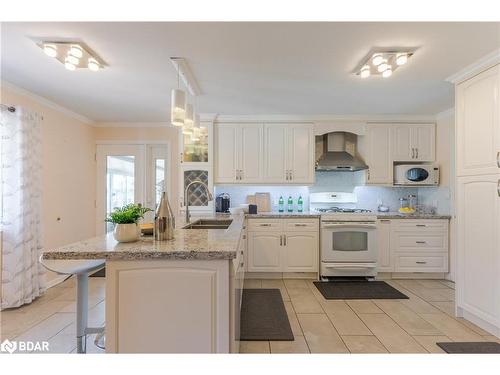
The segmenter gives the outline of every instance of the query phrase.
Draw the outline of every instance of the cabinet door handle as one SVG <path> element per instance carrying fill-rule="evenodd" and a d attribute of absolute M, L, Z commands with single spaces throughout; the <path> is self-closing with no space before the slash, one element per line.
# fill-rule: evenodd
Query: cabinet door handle
<path fill-rule="evenodd" d="M 283 235 L 284 242 L 283 240 L 284 246 L 288 245 L 287 244 L 287 240 L 286 235 Z"/>
<path fill-rule="evenodd" d="M 426 225 L 424 224 L 416 224 L 417 227 L 426 227 Z"/>
<path fill-rule="evenodd" d="M 412 154 L 411 158 L 414 159 L 415 157 L 415 150 L 416 149 L 412 148 Z"/>
<path fill-rule="evenodd" d="M 417 244 L 426 244 L 426 241 L 416 241 Z"/>
<path fill-rule="evenodd" d="M 424 261 L 416 261 L 416 264 L 425 264 L 428 262 Z"/>
<path fill-rule="evenodd" d="M 266 224 L 259 224 L 259 226 L 264 227 L 269 227 L 272 225 L 268 223 L 264 223 Z"/>
<path fill-rule="evenodd" d="M 295 226 L 298 227 L 305 227 L 308 225 L 306 224 L 302 224 L 296 223 Z"/>
<path fill-rule="evenodd" d="M 243 170 L 240 170 L 240 179 L 241 181 L 244 177 L 244 175 Z"/>
<path fill-rule="evenodd" d="M 283 237 L 284 236 L 280 235 L 280 246 L 283 246 Z"/>
<path fill-rule="evenodd" d="M 290 178 L 289 178 L 291 182 L 293 179 L 293 175 L 292 170 L 289 170 L 289 174 Z"/>
<path fill-rule="evenodd" d="M 497 183 L 497 193 L 500 198 L 500 178 Z"/>
<path fill-rule="evenodd" d="M 390 223 L 392 221 L 388 219 L 383 219 L 379 221 L 384 222 Z"/>
<path fill-rule="evenodd" d="M 418 159 L 419 151 L 419 149 L 418 148 L 414 149 L 416 150 L 416 159 Z"/>
<path fill-rule="evenodd" d="M 497 154 L 497 167 L 500 168 L 500 151 L 498 151 Z"/>

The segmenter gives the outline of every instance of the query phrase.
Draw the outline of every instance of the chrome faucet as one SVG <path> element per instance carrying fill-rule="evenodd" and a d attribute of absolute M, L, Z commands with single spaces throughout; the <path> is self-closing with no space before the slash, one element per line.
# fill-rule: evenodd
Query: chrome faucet
<path fill-rule="evenodd" d="M 196 184 L 198 184 L 202 186 L 205 190 L 206 191 L 208 200 L 211 201 L 213 200 L 213 197 L 209 190 L 208 186 L 203 182 L 200 180 L 194 180 L 186 186 L 185 191 L 184 198 L 184 202 L 186 218 L 186 223 L 190 222 L 189 203 L 188 204 L 189 201 L 188 196 L 190 187 Z"/>

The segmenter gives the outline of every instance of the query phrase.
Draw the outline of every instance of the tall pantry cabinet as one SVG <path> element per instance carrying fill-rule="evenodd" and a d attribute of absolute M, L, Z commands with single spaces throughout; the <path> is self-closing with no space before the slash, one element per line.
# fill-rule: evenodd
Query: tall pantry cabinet
<path fill-rule="evenodd" d="M 456 85 L 456 193 L 457 237 L 456 242 L 458 255 L 457 268 L 457 315 L 462 316 L 500 338 L 500 98 L 500 65 L 496 65 Z"/>

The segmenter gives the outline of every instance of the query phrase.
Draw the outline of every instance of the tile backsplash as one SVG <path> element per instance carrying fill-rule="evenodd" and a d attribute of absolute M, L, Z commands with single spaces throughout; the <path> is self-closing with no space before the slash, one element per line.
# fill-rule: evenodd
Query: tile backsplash
<path fill-rule="evenodd" d="M 302 196 L 304 203 L 304 210 L 308 210 L 309 204 L 309 194 L 313 192 L 355 192 L 358 202 L 355 207 L 376 211 L 379 204 L 389 205 L 390 211 L 396 211 L 399 207 L 399 198 L 411 194 L 417 195 L 419 204 L 435 207 L 438 214 L 450 214 L 450 193 L 448 187 L 422 187 L 418 188 L 398 187 L 381 187 L 364 185 L 364 171 L 357 172 L 316 172 L 316 183 L 312 186 L 260 186 L 216 185 L 215 190 L 216 195 L 224 192 L 229 194 L 231 199 L 231 207 L 235 207 L 242 203 L 246 203 L 246 197 L 257 192 L 270 192 L 273 212 L 278 210 L 278 198 L 282 195 L 286 202 L 287 198 L 291 195 L 296 205 L 298 197 Z M 353 207 L 351 205 L 337 205 L 341 207 L 346 206 Z"/>

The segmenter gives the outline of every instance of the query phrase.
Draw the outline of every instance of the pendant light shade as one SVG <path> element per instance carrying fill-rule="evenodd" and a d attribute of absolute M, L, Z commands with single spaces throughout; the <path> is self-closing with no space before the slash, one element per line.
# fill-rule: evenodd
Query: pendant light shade
<path fill-rule="evenodd" d="M 178 89 L 173 89 L 171 96 L 171 121 L 172 125 L 177 126 L 183 126 L 185 118 L 186 110 L 186 104 L 185 91 Z"/>
<path fill-rule="evenodd" d="M 188 103 L 186 105 L 186 109 L 184 123 L 185 126 L 192 127 L 194 122 L 194 113 L 192 104 Z"/>
<path fill-rule="evenodd" d="M 197 113 L 195 113 L 194 116 L 194 125 L 193 123 L 194 128 L 195 128 L 199 129 L 200 127 L 200 115 Z"/>

